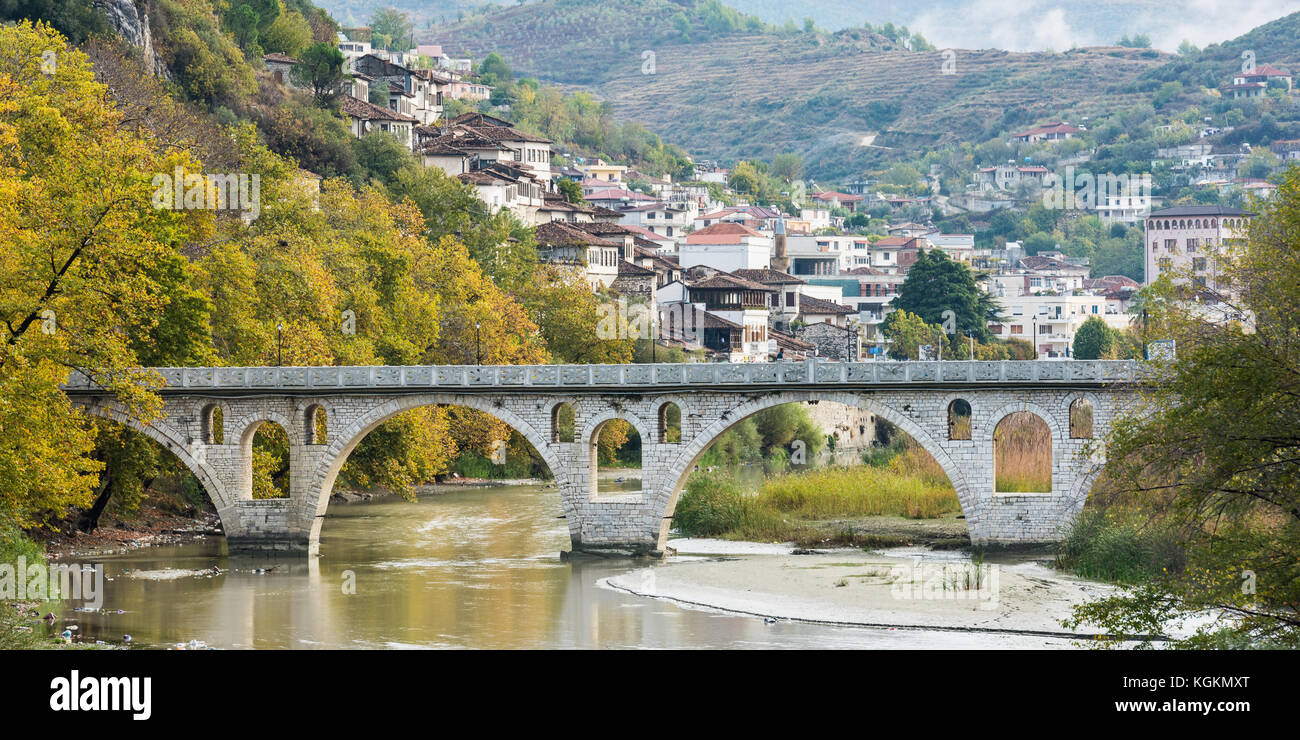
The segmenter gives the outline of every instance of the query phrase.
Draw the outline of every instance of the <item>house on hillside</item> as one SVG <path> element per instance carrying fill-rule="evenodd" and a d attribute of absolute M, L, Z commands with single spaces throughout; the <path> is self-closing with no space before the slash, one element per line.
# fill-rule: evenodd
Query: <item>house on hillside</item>
<path fill-rule="evenodd" d="M 543 262 L 566 266 L 581 272 L 593 290 L 610 287 L 619 276 L 619 264 L 622 259 L 623 243 L 596 236 L 565 222 L 555 221 L 537 225 L 535 233 L 539 258 Z"/>
<path fill-rule="evenodd" d="M 1231 92 L 1233 99 L 1263 97 L 1266 93 L 1270 82 L 1275 81 L 1284 83 L 1288 92 L 1292 90 L 1292 74 L 1267 64 L 1262 64 L 1249 71 L 1243 71 L 1234 75 L 1232 82 L 1226 89 Z"/>
<path fill-rule="evenodd" d="M 349 120 L 349 129 L 356 138 L 361 138 L 371 131 L 380 130 L 393 134 L 407 149 L 414 149 L 414 127 L 420 123 L 418 119 L 349 95 L 343 97 L 341 108 L 343 113 Z"/>
<path fill-rule="evenodd" d="M 1072 138 L 1083 132 L 1082 128 L 1076 127 L 1064 122 L 1059 121 L 1053 123 L 1037 126 L 1025 131 L 1012 135 L 1012 140 L 1023 143 L 1035 143 L 1044 142 L 1053 143 Z"/>
<path fill-rule="evenodd" d="M 1014 191 L 1023 183 L 1028 183 L 1042 187 L 1045 178 L 1050 172 L 1046 167 L 1038 166 L 1025 166 L 1001 165 L 999 166 L 981 168 L 974 173 L 974 183 L 979 191 Z"/>
<path fill-rule="evenodd" d="M 690 233 L 679 246 L 680 262 L 683 268 L 701 265 L 728 272 L 740 269 L 763 269 L 770 266 L 773 243 L 772 238 L 741 224 L 722 222 Z"/>
<path fill-rule="evenodd" d="M 297 87 L 292 81 L 290 72 L 299 63 L 299 59 L 280 53 L 272 53 L 262 56 L 265 66 L 277 83 Z"/>

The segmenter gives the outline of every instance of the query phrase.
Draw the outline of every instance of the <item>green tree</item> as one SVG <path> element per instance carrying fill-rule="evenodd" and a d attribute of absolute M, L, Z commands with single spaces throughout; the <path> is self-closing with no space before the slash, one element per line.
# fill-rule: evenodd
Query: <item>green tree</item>
<path fill-rule="evenodd" d="M 332 105 L 337 97 L 342 94 L 346 77 L 344 70 L 344 58 L 337 45 L 325 42 L 317 42 L 306 48 L 302 53 L 299 63 L 292 68 L 291 76 L 295 83 L 310 88 L 317 106 L 324 108 Z"/>
<path fill-rule="evenodd" d="M 1116 421 L 1107 444 L 1107 474 L 1117 492 L 1098 503 L 1100 507 L 1120 506 L 1125 498 L 1141 507 L 1146 527 L 1162 527 L 1175 533 L 1186 565 L 1155 572 L 1132 588 L 1076 607 L 1067 627 L 1088 622 L 1114 634 L 1168 634 L 1191 617 L 1199 621 L 1192 635 L 1174 640 L 1179 647 L 1300 647 L 1300 481 L 1300 356 L 1296 350 L 1300 327 L 1300 264 L 1293 245 L 1300 243 L 1300 168 L 1291 168 L 1273 198 L 1260 206 L 1245 244 L 1232 247 L 1223 254 L 1220 274 L 1239 296 L 1226 307 L 1243 318 L 1235 321 L 1211 320 L 1203 310 L 1187 310 L 1187 294 L 1163 278 L 1150 288 L 1145 305 L 1157 335 L 1177 340 L 1177 359 L 1155 365 L 1160 381 L 1146 386 L 1139 408 Z"/>
<path fill-rule="evenodd" d="M 887 341 L 890 358 L 898 360 L 920 360 L 922 346 L 937 346 L 944 342 L 944 333 L 940 326 L 929 324 L 917 315 L 900 309 L 891 312 L 882 323 L 880 330 Z"/>
<path fill-rule="evenodd" d="M 566 201 L 570 203 L 580 205 L 586 203 L 580 184 L 572 180 L 565 178 L 561 178 L 555 181 L 557 190 L 561 193 Z"/>
<path fill-rule="evenodd" d="M 1080 360 L 1093 360 L 1105 358 L 1111 351 L 1114 343 L 1113 332 L 1101 318 L 1091 315 L 1080 327 L 1076 333 L 1073 344 L 1073 358 Z"/>
<path fill-rule="evenodd" d="M 407 13 L 398 10 L 390 7 L 377 9 L 372 15 L 369 23 L 372 30 L 372 39 L 376 45 L 388 50 L 396 51 L 410 49 L 413 45 L 412 35 L 414 27 Z"/>
<path fill-rule="evenodd" d="M 986 341 L 988 337 L 987 322 L 996 319 L 999 309 L 993 299 L 977 287 L 974 275 L 967 265 L 950 259 L 942 250 L 921 250 L 891 305 L 896 309 L 918 315 L 925 323 L 941 326 Z M 951 318 L 944 314 L 948 311 L 952 312 Z"/>

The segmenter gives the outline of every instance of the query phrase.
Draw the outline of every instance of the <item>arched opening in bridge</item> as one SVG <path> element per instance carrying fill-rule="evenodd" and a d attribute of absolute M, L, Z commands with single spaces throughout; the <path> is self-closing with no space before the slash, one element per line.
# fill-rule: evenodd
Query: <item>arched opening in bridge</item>
<path fill-rule="evenodd" d="M 573 443 L 575 438 L 575 413 L 572 405 L 566 402 L 555 404 L 552 410 L 551 417 L 551 438 L 553 442 L 564 443 Z"/>
<path fill-rule="evenodd" d="M 1028 411 L 1015 411 L 999 420 L 993 432 L 995 492 L 1004 493 L 1027 492 L 1050 492 L 1052 488 L 1052 436 L 1048 424 L 1035 413 Z"/>
<path fill-rule="evenodd" d="M 201 512 L 215 512 L 216 508 L 203 483 L 182 457 L 201 460 L 207 457 L 201 442 L 182 450 L 173 442 L 165 437 L 152 436 L 144 431 L 102 417 L 95 419 L 97 455 L 101 456 L 105 466 L 93 488 L 94 498 L 75 523 L 80 530 L 90 532 L 99 526 L 105 515 L 129 522 L 147 512 L 158 511 L 171 515 L 196 516 Z M 205 409 L 202 417 L 207 418 L 209 409 Z M 145 427 L 150 433 L 156 429 Z"/>
<path fill-rule="evenodd" d="M 956 541 L 968 536 L 961 503 L 944 467 L 925 448 L 935 440 L 917 441 L 887 417 L 906 425 L 907 414 L 867 403 L 847 394 L 829 394 L 816 400 L 778 403 L 763 407 L 764 398 L 742 407 L 753 412 L 724 417 L 730 424 L 718 431 L 718 424 L 702 432 L 709 440 L 676 482 L 665 515 L 659 544 L 666 545 L 670 530 L 685 537 L 720 537 L 766 541 L 793 541 L 810 545 L 855 545 L 903 536 L 909 541 Z"/>
<path fill-rule="evenodd" d="M 963 399 L 955 399 L 949 405 L 947 410 L 948 416 L 948 439 L 953 440 L 970 440 L 972 436 L 972 410 L 969 402 Z"/>
<path fill-rule="evenodd" d="M 678 444 L 681 440 L 681 408 L 675 403 L 669 402 L 661 405 L 658 412 L 659 424 L 659 442 L 667 444 Z"/>
<path fill-rule="evenodd" d="M 310 445 L 323 445 L 328 443 L 328 416 L 325 408 L 318 404 L 313 404 L 305 409 L 303 419 L 304 443 Z"/>
<path fill-rule="evenodd" d="M 289 437 L 286 430 L 276 422 L 265 420 L 253 423 L 245 432 L 243 447 L 244 457 L 251 462 L 251 498 L 256 499 L 287 498 L 291 492 L 291 459 Z"/>
<path fill-rule="evenodd" d="M 1093 407 L 1089 399 L 1080 397 L 1074 400 L 1071 404 L 1069 410 L 1069 427 L 1070 437 L 1076 439 L 1091 439 L 1094 435 Z"/>
<path fill-rule="evenodd" d="M 202 409 L 201 416 L 201 441 L 205 444 L 224 444 L 224 415 L 221 406 L 217 404 L 209 404 Z"/>
<path fill-rule="evenodd" d="M 377 492 L 407 493 L 416 496 L 437 491 L 429 486 L 476 479 L 484 481 L 552 478 L 552 470 L 537 445 L 545 447 L 547 430 L 535 429 L 486 403 L 482 408 L 449 403 L 413 406 L 375 417 L 358 430 L 335 430 L 329 449 L 342 444 L 342 451 L 327 461 L 323 476 L 310 493 L 332 496 L 335 503 L 351 500 L 355 495 Z"/>
<path fill-rule="evenodd" d="M 636 426 L 625 419 L 613 418 L 603 422 L 594 429 L 589 442 L 590 456 L 591 493 L 593 498 L 600 495 L 623 494 L 642 491 L 642 439 Z"/>

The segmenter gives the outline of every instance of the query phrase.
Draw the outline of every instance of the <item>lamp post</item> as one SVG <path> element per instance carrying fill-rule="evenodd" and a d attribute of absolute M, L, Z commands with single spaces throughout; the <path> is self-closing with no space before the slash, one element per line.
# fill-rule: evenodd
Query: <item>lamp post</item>
<path fill-rule="evenodd" d="M 1149 361 L 1149 355 L 1147 331 L 1147 311 L 1144 307 L 1141 314 L 1142 318 L 1142 339 L 1144 360 Z"/>
<path fill-rule="evenodd" d="M 480 333 L 481 323 L 476 320 L 475 328 L 476 326 L 476 366 L 481 364 L 481 335 Z"/>
<path fill-rule="evenodd" d="M 278 322 L 277 327 L 277 367 L 282 366 L 282 340 L 283 324 Z"/>
<path fill-rule="evenodd" d="M 1033 343 L 1034 359 L 1037 360 L 1039 352 L 1037 342 L 1038 342 L 1037 321 L 1037 314 L 1032 318 L 1033 324 Z"/>

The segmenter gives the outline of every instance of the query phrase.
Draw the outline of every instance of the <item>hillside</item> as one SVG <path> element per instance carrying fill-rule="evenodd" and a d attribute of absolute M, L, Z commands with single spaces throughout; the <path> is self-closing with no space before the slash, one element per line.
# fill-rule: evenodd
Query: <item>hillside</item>
<path fill-rule="evenodd" d="M 872 24 L 877 27 L 889 22 L 920 32 L 941 48 L 996 48 L 1020 51 L 1063 50 L 1080 46 L 1107 45 L 1125 36 L 1143 34 L 1152 38 L 1155 48 L 1174 51 L 1185 38 L 1198 46 L 1224 41 L 1279 16 L 1300 10 L 1300 0 L 1262 0 L 1241 4 L 1201 4 L 1189 16 L 1171 18 L 1169 0 L 1096 0 L 1087 4 L 1063 0 L 1022 0 L 1018 2 L 971 2 L 967 0 L 804 0 L 795 4 L 785 0 L 725 0 L 729 6 L 779 26 L 792 22 L 802 27 L 805 18 L 812 18 L 817 27 L 832 31 Z M 418 28 L 454 21 L 485 5 L 515 6 L 515 0 L 326 0 L 322 3 L 342 24 L 364 23 L 377 8 L 395 7 L 409 14 Z"/>
<path fill-rule="evenodd" d="M 1150 92 L 1127 84 L 1172 58 L 1152 50 L 1103 48 L 1051 53 L 1012 53 L 994 50 L 953 52 L 953 74 L 942 74 L 945 51 L 908 51 L 881 34 L 859 29 L 827 33 L 748 31 L 748 20 L 728 28 L 705 16 L 692 1 L 558 0 L 506 8 L 422 32 L 416 36 L 480 58 L 491 50 L 499 53 L 519 72 L 564 85 L 589 88 L 613 104 L 618 117 L 638 121 L 699 157 L 732 160 L 794 151 L 802 154 L 810 175 L 828 180 L 850 177 L 888 158 L 913 153 L 917 147 L 952 141 L 980 141 L 1005 130 L 1051 119 L 1074 118 L 1145 101 Z M 646 50 L 654 52 L 654 74 L 642 74 Z"/>

